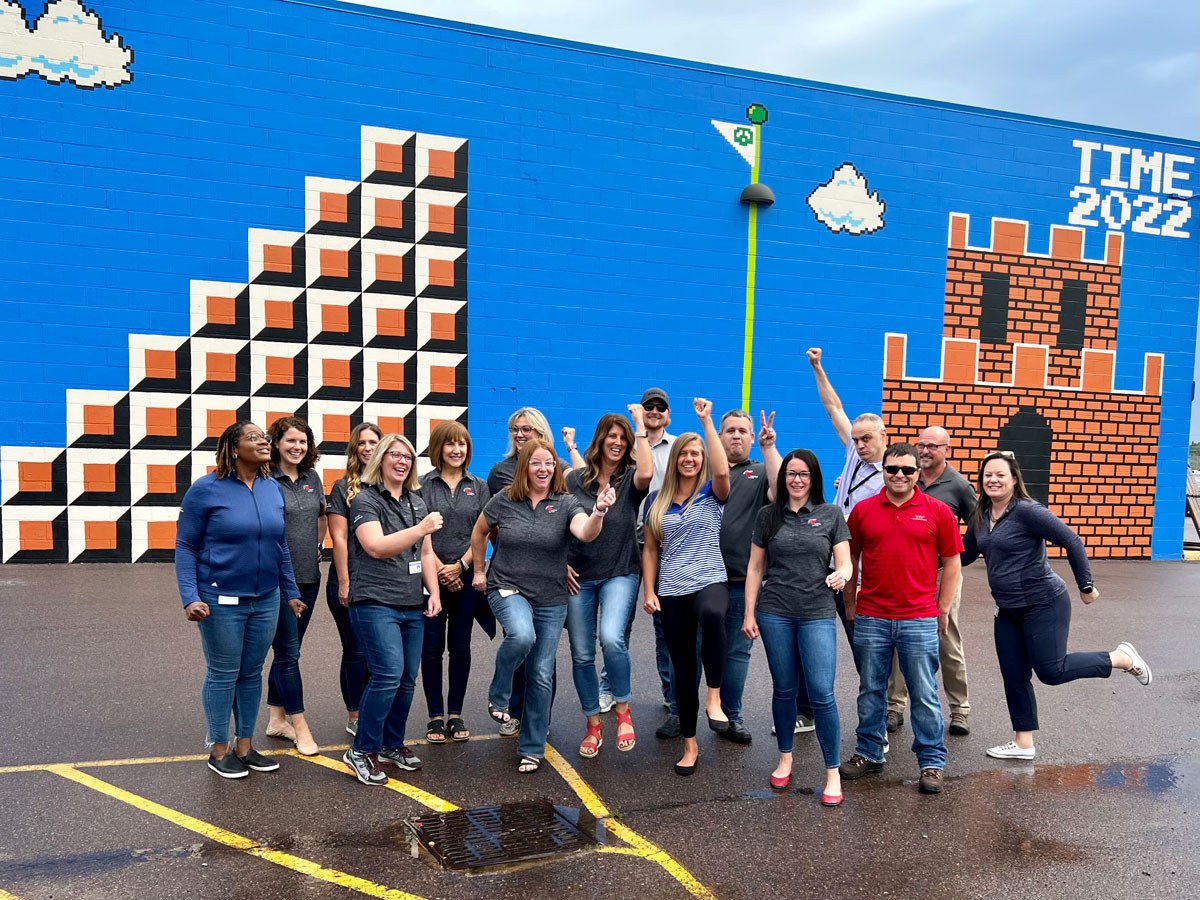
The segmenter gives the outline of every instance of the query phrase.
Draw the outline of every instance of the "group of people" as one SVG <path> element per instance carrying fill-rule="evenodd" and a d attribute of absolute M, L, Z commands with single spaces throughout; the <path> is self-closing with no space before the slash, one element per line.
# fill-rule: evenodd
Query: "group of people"
<path fill-rule="evenodd" d="M 518 772 L 532 774 L 543 766 L 556 683 L 555 656 L 565 626 L 584 726 L 579 755 L 594 758 L 604 745 L 603 713 L 615 710 L 617 751 L 635 748 L 629 642 L 639 591 L 653 620 L 660 686 L 668 714 L 655 735 L 683 740 L 675 773 L 689 777 L 700 763 L 697 727 L 702 695 L 708 728 L 734 743 L 751 743 L 741 709 L 753 643 L 761 637 L 773 684 L 772 717 L 780 757 L 767 782 L 781 792 L 792 782 L 794 734 L 815 730 L 825 765 L 824 806 L 843 803 L 842 782 L 880 771 L 909 705 L 921 792 L 940 793 L 947 754 L 936 676 L 940 666 L 950 703 L 950 734 L 968 734 L 970 706 L 958 616 L 962 566 L 983 556 L 995 605 L 995 641 L 1014 738 L 987 751 L 994 758 L 1032 759 L 1038 722 L 1031 675 L 1050 685 L 1124 670 L 1149 685 L 1151 669 L 1128 641 L 1109 652 L 1066 653 L 1071 604 L 1065 584 L 1046 562 L 1046 541 L 1064 547 L 1083 603 L 1098 598 L 1081 539 L 1026 491 L 1017 459 L 1002 449 L 984 458 L 976 489 L 947 463 L 949 433 L 933 424 L 913 443 L 888 443 L 886 424 L 873 412 L 849 419 L 815 349 L 808 350 L 819 396 L 847 453 L 830 503 L 817 456 L 802 448 L 780 455 L 772 415 L 730 410 L 716 422 L 708 399 L 692 401 L 699 429 L 673 436 L 667 392 L 652 387 L 623 414 L 605 414 L 581 454 L 570 428 L 562 429 L 569 460 L 557 456 L 550 426 L 538 409 L 520 408 L 508 419 L 508 451 L 483 480 L 471 472 L 472 438 L 459 421 L 438 423 L 429 438 L 430 471 L 418 479 L 416 450 L 408 439 L 360 422 L 349 437 L 345 472 L 327 498 L 315 471 L 316 443 L 306 422 L 282 417 L 266 432 L 248 421 L 231 425 L 218 440 L 216 469 L 193 484 L 183 501 L 177 534 L 176 571 L 186 617 L 198 623 L 207 667 L 203 690 L 211 770 L 229 779 L 278 768 L 278 761 L 252 748 L 267 652 L 271 649 L 267 735 L 291 741 L 302 755 L 319 752 L 304 713 L 299 651 L 319 590 L 319 562 L 327 533 L 334 549 L 326 596 L 342 642 L 340 682 L 352 744 L 342 759 L 364 785 L 386 784 L 385 765 L 416 771 L 423 763 L 404 739 L 419 673 L 430 713 L 424 739 L 431 744 L 470 739 L 464 715 L 474 625 L 501 632 L 486 710 L 504 735 L 518 735 Z M 834 692 L 840 618 L 860 680 L 855 753 L 841 760 L 841 723 Z M 756 435 L 763 461 L 750 458 Z"/>

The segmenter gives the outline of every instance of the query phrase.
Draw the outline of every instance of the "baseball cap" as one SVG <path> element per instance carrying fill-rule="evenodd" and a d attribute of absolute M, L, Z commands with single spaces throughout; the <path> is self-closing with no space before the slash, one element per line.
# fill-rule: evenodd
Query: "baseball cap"
<path fill-rule="evenodd" d="M 670 408 L 670 402 L 667 394 L 663 389 L 656 387 L 651 387 L 645 391 L 641 399 L 641 403 L 644 404 L 652 400 L 660 400 Z"/>

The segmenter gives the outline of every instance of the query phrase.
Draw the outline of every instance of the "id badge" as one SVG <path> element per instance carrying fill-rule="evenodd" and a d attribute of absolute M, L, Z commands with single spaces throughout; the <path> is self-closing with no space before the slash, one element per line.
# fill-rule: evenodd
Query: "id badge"
<path fill-rule="evenodd" d="M 422 560 L 411 560 L 408 565 L 408 570 L 410 575 L 420 574 L 422 571 Z"/>
<path fill-rule="evenodd" d="M 240 599 L 236 596 L 219 595 L 218 598 L 218 605 L 238 605 Z"/>

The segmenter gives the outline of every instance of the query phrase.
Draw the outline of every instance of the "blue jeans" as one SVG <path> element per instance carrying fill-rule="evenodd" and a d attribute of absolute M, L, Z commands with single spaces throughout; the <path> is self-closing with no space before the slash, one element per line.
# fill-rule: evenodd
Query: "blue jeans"
<path fill-rule="evenodd" d="M 745 606 L 745 582 L 730 582 L 728 586 L 729 606 L 725 618 L 727 649 L 724 674 L 721 686 L 721 707 L 730 721 L 742 722 L 742 699 L 750 663 L 752 643 L 742 632 Z"/>
<path fill-rule="evenodd" d="M 229 742 L 229 720 L 232 711 L 235 723 L 235 737 L 246 740 L 253 736 L 262 694 L 262 669 L 275 632 L 279 616 L 280 592 L 276 590 L 259 598 L 240 598 L 236 605 L 219 605 L 216 596 L 200 595 L 209 606 L 211 615 L 197 622 L 207 666 L 202 689 L 202 698 L 207 724 L 207 741 L 209 745 Z"/>
<path fill-rule="evenodd" d="M 938 621 L 936 617 L 896 620 L 860 615 L 854 620 L 854 646 L 860 667 L 860 682 L 856 752 L 872 762 L 884 761 L 883 746 L 886 734 L 887 685 L 895 652 L 910 693 L 911 717 L 914 735 L 912 749 L 921 768 L 944 768 L 947 754 L 944 740 L 943 719 L 936 678 L 939 665 Z"/>
<path fill-rule="evenodd" d="M 641 584 L 641 578 L 640 573 L 634 573 L 637 582 L 634 591 L 634 601 L 631 605 L 627 624 L 624 632 L 626 648 L 630 645 L 632 629 L 639 606 L 637 602 Z M 608 693 L 613 693 L 605 668 L 602 664 L 599 677 L 599 689 L 601 694 Z M 663 681 L 664 699 L 670 690 L 669 673 Z M 661 651 L 666 655 L 665 645 Z M 660 678 L 663 678 L 660 667 Z M 669 654 L 667 660 L 669 665 Z"/>
<path fill-rule="evenodd" d="M 283 707 L 286 714 L 299 714 L 305 711 L 302 683 L 299 666 L 301 644 L 313 612 L 314 605 L 319 592 L 320 582 L 299 585 L 301 599 L 307 607 L 304 613 L 298 618 L 287 603 L 280 602 L 278 627 L 272 645 L 274 653 L 268 677 L 268 706 Z"/>
<path fill-rule="evenodd" d="M 826 769 L 837 767 L 840 757 L 840 718 L 834 695 L 837 649 L 837 627 L 835 618 L 805 619 L 760 612 L 756 616 L 773 682 L 772 711 L 778 747 L 780 753 L 792 753 L 794 741 L 793 728 L 797 711 L 797 698 L 803 681 L 810 704 Z"/>
<path fill-rule="evenodd" d="M 626 641 L 627 630 L 637 594 L 639 578 L 635 573 L 606 579 L 580 582 L 580 592 L 568 599 L 567 627 L 572 657 L 574 682 L 584 715 L 591 716 L 600 714 L 599 685 L 595 664 L 598 621 L 600 642 L 606 671 L 615 702 L 628 702 L 631 696 L 629 651 Z"/>
<path fill-rule="evenodd" d="M 508 707 L 512 689 L 513 672 L 524 661 L 526 665 L 526 691 L 518 747 L 519 754 L 544 758 L 552 698 L 552 680 L 555 669 L 556 651 L 567 615 L 567 605 L 535 606 L 518 593 L 503 598 L 497 590 L 488 594 L 489 605 L 504 631 L 504 637 L 497 651 L 494 674 L 489 690 L 489 703 L 502 710 Z"/>
<path fill-rule="evenodd" d="M 423 607 L 400 608 L 375 604 L 352 604 L 349 609 L 351 623 L 364 653 L 370 676 L 360 704 L 358 730 L 352 746 L 358 752 L 368 753 L 402 746 L 420 664 L 425 628 Z"/>

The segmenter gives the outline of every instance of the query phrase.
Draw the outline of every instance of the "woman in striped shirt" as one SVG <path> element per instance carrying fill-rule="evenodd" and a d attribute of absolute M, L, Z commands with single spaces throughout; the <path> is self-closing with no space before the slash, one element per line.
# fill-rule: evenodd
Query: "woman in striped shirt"
<path fill-rule="evenodd" d="M 649 613 L 660 612 L 675 676 L 675 690 L 685 751 L 674 770 L 680 776 L 693 774 L 699 756 L 695 730 L 700 700 L 693 686 L 698 680 L 696 653 L 697 627 L 702 629 L 701 656 L 708 686 L 706 704 L 710 722 L 721 720 L 720 692 L 727 650 L 724 620 L 729 603 L 727 578 L 719 542 L 724 504 L 730 492 L 730 471 L 727 457 L 711 418 L 712 404 L 705 398 L 694 398 L 693 406 L 703 426 L 704 438 L 694 432 L 681 435 L 673 443 L 662 489 L 648 498 L 642 566 L 645 589 L 644 609 Z"/>

